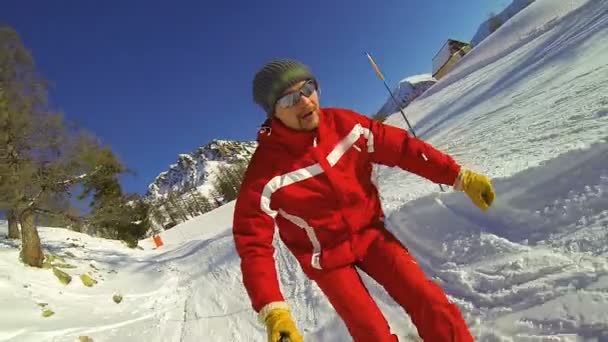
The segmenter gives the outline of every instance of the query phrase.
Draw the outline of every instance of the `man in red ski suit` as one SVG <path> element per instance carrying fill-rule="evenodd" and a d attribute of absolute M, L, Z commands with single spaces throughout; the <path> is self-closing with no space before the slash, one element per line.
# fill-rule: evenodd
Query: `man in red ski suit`
<path fill-rule="evenodd" d="M 354 341 L 367 342 L 397 341 L 397 337 L 391 334 L 388 323 L 364 285 L 356 269 L 362 270 L 375 279 L 410 316 L 423 340 L 432 342 L 473 340 L 457 306 L 451 303 L 438 285 L 428 279 L 407 249 L 386 229 L 378 191 L 372 180 L 372 163 L 398 167 L 441 184 L 452 185 L 466 193 L 476 205 L 485 210 L 493 203 L 494 191 L 488 178 L 460 167 L 452 158 L 399 128 L 383 124 L 349 110 L 319 107 L 318 85 L 309 68 L 297 61 L 280 59 L 267 64 L 256 73 L 253 84 L 254 99 L 269 115 L 258 135 L 258 146 L 247 169 L 235 207 L 233 232 L 236 249 L 240 257 L 244 285 L 260 320 L 266 325 L 269 342 L 278 342 L 284 334 L 293 342 L 303 341 L 280 290 L 274 258 L 273 238 L 276 224 L 281 240 L 299 262 L 304 273 L 318 285 L 343 321 Z"/>

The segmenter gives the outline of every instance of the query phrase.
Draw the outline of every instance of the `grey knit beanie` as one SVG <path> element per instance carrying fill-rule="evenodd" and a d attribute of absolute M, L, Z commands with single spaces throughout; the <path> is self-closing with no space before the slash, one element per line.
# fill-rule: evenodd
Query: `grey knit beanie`
<path fill-rule="evenodd" d="M 295 84 L 303 80 L 314 79 L 313 75 L 307 66 L 295 60 L 289 59 L 275 59 L 263 66 L 256 74 L 253 81 L 253 97 L 255 102 L 263 108 L 267 115 L 271 115 L 274 111 L 275 103 L 284 91 Z"/>

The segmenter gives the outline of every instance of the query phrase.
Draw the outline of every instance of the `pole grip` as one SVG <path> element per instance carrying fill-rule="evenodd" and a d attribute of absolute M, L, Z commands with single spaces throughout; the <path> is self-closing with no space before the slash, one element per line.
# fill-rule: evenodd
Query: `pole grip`
<path fill-rule="evenodd" d="M 382 81 L 385 81 L 385 79 L 379 68 L 376 64 L 373 59 L 369 53 L 366 53 L 366 55 L 371 64 L 378 76 Z"/>

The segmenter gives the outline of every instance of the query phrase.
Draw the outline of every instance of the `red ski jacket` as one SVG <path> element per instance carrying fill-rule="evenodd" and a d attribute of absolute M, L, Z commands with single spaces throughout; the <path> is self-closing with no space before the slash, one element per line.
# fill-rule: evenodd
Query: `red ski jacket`
<path fill-rule="evenodd" d="M 311 132 L 295 131 L 285 126 L 277 119 L 268 120 L 258 134 L 258 146 L 247 169 L 235 207 L 233 226 L 233 233 L 236 249 L 240 257 L 243 281 L 254 309 L 259 312 L 270 303 L 283 302 L 273 256 L 274 250 L 272 243 L 276 224 L 280 238 L 297 259 L 305 272 L 311 278 L 317 272 L 354 263 L 365 254 L 367 248 L 384 227 L 382 223 L 384 217 L 377 189 L 372 178 L 372 163 L 399 167 L 438 183 L 453 185 L 461 167 L 449 156 L 410 135 L 403 129 L 383 124 L 357 113 L 345 109 L 322 108 L 318 128 Z"/>

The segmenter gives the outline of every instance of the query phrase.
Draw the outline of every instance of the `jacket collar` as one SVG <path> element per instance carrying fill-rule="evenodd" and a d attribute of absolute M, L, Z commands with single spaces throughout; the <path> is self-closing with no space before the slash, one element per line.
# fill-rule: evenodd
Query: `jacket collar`
<path fill-rule="evenodd" d="M 285 149 L 291 154 L 296 155 L 300 155 L 306 152 L 307 150 L 316 145 L 319 136 L 319 132 L 322 128 L 325 119 L 323 110 L 319 109 L 319 127 L 312 131 L 300 131 L 294 130 L 286 126 L 278 119 L 273 117 L 266 120 L 259 130 L 257 140 L 260 145 L 269 145 L 280 146 Z"/>

